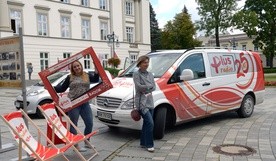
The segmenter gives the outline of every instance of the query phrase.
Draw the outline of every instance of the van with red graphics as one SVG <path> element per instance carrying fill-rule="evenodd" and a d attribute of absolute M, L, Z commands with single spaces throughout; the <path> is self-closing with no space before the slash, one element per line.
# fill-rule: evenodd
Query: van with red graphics
<path fill-rule="evenodd" d="M 250 51 L 219 49 L 211 49 L 198 48 L 189 50 L 180 50 L 164 51 L 149 53 L 150 60 L 148 70 L 154 74 L 156 85 L 156 90 L 152 93 L 154 100 L 154 134 L 155 138 L 159 139 L 163 138 L 166 127 L 170 127 L 182 123 L 227 111 L 236 111 L 239 116 L 244 118 L 252 116 L 254 105 L 263 103 L 265 90 L 264 83 L 264 77 L 262 65 L 260 57 L 258 53 Z M 134 106 L 133 101 L 134 91 L 132 74 L 137 68 L 135 62 L 119 76 L 112 80 L 113 88 L 100 95 L 95 98 L 93 107 L 94 113 L 99 120 L 110 127 L 121 127 L 133 129 L 141 129 L 142 121 L 135 122 L 131 118 L 130 113 Z"/>

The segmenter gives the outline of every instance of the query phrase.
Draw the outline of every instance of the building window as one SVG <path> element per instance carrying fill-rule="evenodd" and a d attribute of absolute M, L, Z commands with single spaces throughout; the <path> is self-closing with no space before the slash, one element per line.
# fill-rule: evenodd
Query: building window
<path fill-rule="evenodd" d="M 129 43 L 133 43 L 134 42 L 133 35 L 133 27 L 126 27 L 126 32 L 127 40 Z"/>
<path fill-rule="evenodd" d="M 85 55 L 84 58 L 84 69 L 91 69 L 91 64 L 90 66 L 91 62 L 90 55 Z"/>
<path fill-rule="evenodd" d="M 19 29 L 21 26 L 21 18 L 22 16 L 20 11 L 15 10 L 11 10 L 10 12 L 11 26 L 14 33 L 19 34 Z"/>
<path fill-rule="evenodd" d="M 61 2 L 66 3 L 70 3 L 69 0 L 60 0 Z"/>
<path fill-rule="evenodd" d="M 38 31 L 38 35 L 43 36 L 48 36 L 48 18 L 46 14 L 38 13 L 37 16 Z"/>
<path fill-rule="evenodd" d="M 89 0 L 81 0 L 81 5 L 87 7 L 89 7 Z"/>
<path fill-rule="evenodd" d="M 103 67 L 106 68 L 108 64 L 108 55 L 110 54 L 99 54 L 99 59 L 102 64 Z"/>
<path fill-rule="evenodd" d="M 107 22 L 100 22 L 100 28 L 101 40 L 107 40 L 108 25 Z"/>
<path fill-rule="evenodd" d="M 81 25 L 82 35 L 82 39 L 90 39 L 90 20 L 84 19 L 82 19 Z"/>
<path fill-rule="evenodd" d="M 49 56 L 47 52 L 40 52 L 40 70 L 42 71 L 48 68 L 49 66 L 49 57 L 47 56 Z"/>
<path fill-rule="evenodd" d="M 63 54 L 63 59 L 66 59 L 70 57 L 71 55 L 71 53 L 65 52 Z"/>
<path fill-rule="evenodd" d="M 99 8 L 103 10 L 107 10 L 107 0 L 99 0 Z"/>
<path fill-rule="evenodd" d="M 133 15 L 133 1 L 127 0 L 125 3 L 125 14 L 128 15 Z"/>
<path fill-rule="evenodd" d="M 130 53 L 130 59 L 131 63 L 130 61 L 131 64 L 137 61 L 138 55 L 137 53 Z"/>
<path fill-rule="evenodd" d="M 259 50 L 257 45 L 254 45 L 254 51 L 258 51 Z"/>
<path fill-rule="evenodd" d="M 246 45 L 242 45 L 242 50 L 246 51 Z"/>
<path fill-rule="evenodd" d="M 70 26 L 71 22 L 70 24 L 70 19 L 71 18 L 67 17 L 62 16 L 61 19 L 61 37 L 68 38 L 70 38 L 70 34 L 71 36 L 70 32 L 71 28 Z"/>

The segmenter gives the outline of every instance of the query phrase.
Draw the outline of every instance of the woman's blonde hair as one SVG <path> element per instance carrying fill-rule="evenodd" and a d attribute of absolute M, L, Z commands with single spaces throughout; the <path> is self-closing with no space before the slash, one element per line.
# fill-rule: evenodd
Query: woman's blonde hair
<path fill-rule="evenodd" d="M 87 73 L 83 71 L 83 65 L 79 62 L 81 61 L 77 60 L 72 63 L 71 64 L 70 68 L 71 76 L 70 74 L 70 79 L 76 76 L 76 72 L 74 71 L 73 66 L 74 63 L 78 63 L 81 67 L 82 71 L 81 75 L 80 75 L 82 79 L 86 82 L 89 82 L 89 77 Z"/>

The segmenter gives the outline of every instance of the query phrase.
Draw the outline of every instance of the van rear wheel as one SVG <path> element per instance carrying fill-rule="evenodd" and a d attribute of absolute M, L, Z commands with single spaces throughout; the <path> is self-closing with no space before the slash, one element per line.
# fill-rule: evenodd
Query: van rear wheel
<path fill-rule="evenodd" d="M 164 136 L 165 130 L 166 120 L 167 108 L 165 107 L 161 107 L 156 110 L 158 111 L 155 111 L 154 116 L 154 138 L 157 139 L 162 139 Z"/>
<path fill-rule="evenodd" d="M 241 107 L 239 108 L 237 112 L 240 117 L 242 118 L 246 118 L 251 116 L 253 112 L 254 108 L 254 98 L 250 95 L 246 95 L 243 99 L 242 104 L 241 102 Z"/>

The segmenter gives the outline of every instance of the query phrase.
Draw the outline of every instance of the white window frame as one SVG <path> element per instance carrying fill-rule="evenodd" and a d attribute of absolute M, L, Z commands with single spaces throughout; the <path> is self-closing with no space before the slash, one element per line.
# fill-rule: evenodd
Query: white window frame
<path fill-rule="evenodd" d="M 81 5 L 87 7 L 89 7 L 89 2 L 91 1 L 87 0 L 81 0 Z"/>
<path fill-rule="evenodd" d="M 138 57 L 138 53 L 134 52 L 130 52 L 129 54 L 129 58 L 131 62 L 130 61 L 131 64 L 137 61 Z"/>
<path fill-rule="evenodd" d="M 48 68 L 49 66 L 49 52 L 40 52 L 40 70 L 42 71 Z"/>
<path fill-rule="evenodd" d="M 47 36 L 49 35 L 48 30 L 48 14 L 44 13 L 37 12 L 37 31 L 39 36 Z"/>
<path fill-rule="evenodd" d="M 61 27 L 61 37 L 66 38 L 70 38 L 71 36 L 71 20 L 69 16 L 62 16 L 60 17 Z"/>
<path fill-rule="evenodd" d="M 103 54 L 99 54 L 99 56 L 101 63 L 104 68 L 108 67 L 108 58 L 109 54 L 105 54 L 107 53 Z"/>
<path fill-rule="evenodd" d="M 134 41 L 134 35 L 133 31 L 134 33 L 134 28 L 132 27 L 126 27 L 126 36 L 127 40 L 129 43 L 133 43 Z"/>
<path fill-rule="evenodd" d="M 134 7 L 134 1 L 132 0 L 126 0 L 125 3 L 125 14 L 128 15 L 133 15 L 134 9 L 133 5 Z"/>
<path fill-rule="evenodd" d="M 64 52 L 63 55 L 63 59 L 66 59 L 70 57 L 71 55 L 71 53 L 69 52 Z"/>
<path fill-rule="evenodd" d="M 107 0 L 99 0 L 99 8 L 103 10 L 107 10 L 107 5 L 108 7 L 107 3 Z"/>
<path fill-rule="evenodd" d="M 91 69 L 91 62 L 90 55 L 86 55 L 82 58 L 84 58 L 84 69 Z"/>
<path fill-rule="evenodd" d="M 101 40 L 107 40 L 108 30 L 108 22 L 104 21 L 100 21 L 100 36 Z"/>
<path fill-rule="evenodd" d="M 254 45 L 254 51 L 258 51 L 259 49 L 260 48 L 256 45 Z"/>
<path fill-rule="evenodd" d="M 84 18 L 82 18 L 81 21 L 81 34 L 82 32 L 81 37 L 83 39 L 90 40 L 91 38 L 91 24 L 90 19 Z"/>
<path fill-rule="evenodd" d="M 17 34 L 19 34 L 19 28 L 22 27 L 22 11 L 17 10 L 13 9 L 11 9 L 10 12 L 10 17 L 11 21 L 13 19 L 15 22 L 15 29 L 14 33 Z"/>
<path fill-rule="evenodd" d="M 246 51 L 246 44 L 245 44 L 243 45 L 242 46 L 242 50 Z"/>

